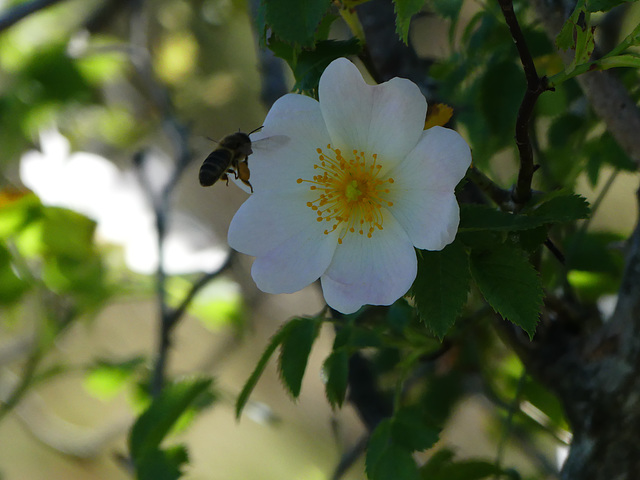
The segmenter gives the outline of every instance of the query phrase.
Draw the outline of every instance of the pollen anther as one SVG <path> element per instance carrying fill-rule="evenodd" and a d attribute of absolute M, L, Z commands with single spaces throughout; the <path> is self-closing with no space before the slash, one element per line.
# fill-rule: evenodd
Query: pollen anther
<path fill-rule="evenodd" d="M 372 238 L 374 230 L 383 230 L 384 209 L 394 204 L 385 198 L 391 191 L 384 186 L 394 183 L 393 178 L 381 176 L 382 165 L 378 163 L 378 154 L 367 155 L 364 151 L 351 150 L 351 155 L 343 156 L 341 150 L 328 144 L 325 151 L 317 147 L 318 161 L 312 168 L 321 171 L 310 180 L 299 178 L 296 183 L 310 183 L 309 190 L 319 192 L 319 197 L 305 204 L 318 214 L 316 221 L 332 222 L 331 227 L 323 231 L 327 236 L 335 231 L 338 235 L 338 244 L 342 244 L 347 233 L 357 233 L 367 238 Z"/>

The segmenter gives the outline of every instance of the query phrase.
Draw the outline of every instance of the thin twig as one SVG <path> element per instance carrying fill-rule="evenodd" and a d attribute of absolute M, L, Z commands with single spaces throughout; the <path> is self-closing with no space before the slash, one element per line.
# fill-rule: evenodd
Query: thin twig
<path fill-rule="evenodd" d="M 529 134 L 529 126 L 535 104 L 541 93 L 548 90 L 546 77 L 539 77 L 536 70 L 532 57 L 527 45 L 513 8 L 512 0 L 498 0 L 502 12 L 518 51 L 527 82 L 527 88 L 518 112 L 515 136 L 520 158 L 520 168 L 515 190 L 513 196 L 515 202 L 520 205 L 525 203 L 531 198 L 531 185 L 535 168 L 533 158 L 533 151 Z"/>
<path fill-rule="evenodd" d="M 168 323 L 167 328 L 172 329 L 186 311 L 188 307 L 199 291 L 204 287 L 212 280 L 218 276 L 231 265 L 232 260 L 234 257 L 234 251 L 231 251 L 228 255 L 225 261 L 217 270 L 203 274 L 192 286 L 190 290 L 177 308 L 170 312 L 167 321 Z"/>
<path fill-rule="evenodd" d="M 502 188 L 494 182 L 482 172 L 472 165 L 467 172 L 467 177 L 486 195 L 497 205 L 507 210 L 511 210 L 511 208 L 506 208 L 511 201 L 511 195 L 509 191 Z"/>
<path fill-rule="evenodd" d="M 32 1 L 19 4 L 14 7 L 1 16 L 0 17 L 0 32 L 7 29 L 31 14 L 60 2 L 62 0 L 32 0 Z"/>

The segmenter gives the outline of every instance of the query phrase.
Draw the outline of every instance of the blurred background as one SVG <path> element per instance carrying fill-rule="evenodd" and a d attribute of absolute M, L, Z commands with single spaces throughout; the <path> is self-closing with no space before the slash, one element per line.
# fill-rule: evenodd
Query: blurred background
<path fill-rule="evenodd" d="M 285 65 L 260 55 L 252 28 L 251 5 L 241 0 L 164 0 L 153 2 L 114 0 L 70 0 L 54 2 L 14 24 L 1 23 L 23 2 L 0 0 L 0 401 L 0 478 L 7 480 L 68 479 L 128 479 L 126 433 L 146 401 L 143 393 L 158 346 L 160 310 L 158 295 L 158 221 L 164 229 L 162 248 L 168 306 L 177 307 L 203 274 L 211 274 L 173 331 L 167 366 L 168 378 L 200 373 L 214 376 L 215 401 L 178 437 L 190 450 L 187 479 L 329 479 L 341 456 L 359 442 L 366 431 L 350 406 L 332 412 L 325 397 L 320 370 L 334 337 L 327 327 L 313 351 L 299 400 L 294 404 L 279 383 L 276 362 L 271 362 L 253 394 L 240 422 L 236 422 L 233 403 L 279 323 L 294 316 L 317 314 L 324 305 L 316 285 L 292 295 L 266 295 L 258 292 L 249 275 L 251 258 L 230 255 L 225 236 L 231 217 L 247 195 L 233 184 L 201 188 L 196 177 L 201 162 L 215 146 L 213 141 L 237 130 L 250 131 L 260 126 L 272 100 L 293 86 Z M 499 434 L 491 407 L 482 396 L 468 395 L 456 403 L 455 414 L 440 440 L 463 456 L 495 456 Z M 481 8 L 477 2 L 466 2 L 453 43 L 447 41 L 451 21 L 425 12 L 413 24 L 412 41 L 421 57 L 447 58 L 465 23 Z M 635 180 L 621 173 L 612 178 L 606 198 L 590 227 L 629 233 L 635 218 Z M 510 149 L 492 160 L 492 172 L 507 185 L 516 171 Z M 533 472 L 537 462 L 522 445 L 507 449 L 505 463 Z M 593 201 L 611 176 L 602 175 L 594 184 L 580 178 L 582 192 Z M 561 454 L 561 441 L 535 446 L 550 460 Z M 343 478 L 363 478 L 362 460 L 357 462 Z M 519 374 L 517 362 L 506 355 L 503 367 Z M 335 36 L 344 35 L 345 25 L 334 23 Z"/>

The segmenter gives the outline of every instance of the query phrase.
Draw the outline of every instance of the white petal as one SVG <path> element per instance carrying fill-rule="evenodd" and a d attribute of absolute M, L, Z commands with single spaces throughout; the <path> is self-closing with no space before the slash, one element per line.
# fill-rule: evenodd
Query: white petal
<path fill-rule="evenodd" d="M 286 242 L 289 238 L 299 235 L 302 231 L 311 238 L 317 238 L 328 237 L 322 233 L 327 227 L 321 222 L 316 221 L 317 216 L 306 204 L 306 198 L 294 193 L 258 192 L 246 200 L 236 213 L 231 222 L 228 234 L 229 245 L 236 250 L 249 255 L 256 256 L 264 255 Z M 335 237 L 331 241 L 336 242 Z"/>
<path fill-rule="evenodd" d="M 320 107 L 333 143 L 338 147 L 362 150 L 370 154 L 377 153 L 385 169 L 390 168 L 403 159 L 413 148 L 420 138 L 423 130 L 427 107 L 426 100 L 416 85 L 407 79 L 395 78 L 379 85 L 367 85 L 356 67 L 346 59 L 337 59 L 328 66 L 320 79 L 319 88 Z"/>
<path fill-rule="evenodd" d="M 411 191 L 395 200 L 393 207 L 390 207 L 391 213 L 402 226 L 416 248 L 436 251 L 442 249 L 455 239 L 459 222 L 459 207 L 453 191 L 442 193 L 427 189 L 417 190 Z"/>
<path fill-rule="evenodd" d="M 433 127 L 424 131 L 418 143 L 404 161 L 390 175 L 405 188 L 436 188 L 441 191 L 451 191 L 460 181 L 464 176 L 471 163 L 471 153 L 468 144 L 456 131 L 441 127 Z"/>
<path fill-rule="evenodd" d="M 325 148 L 330 141 L 318 102 L 311 98 L 295 94 L 288 94 L 277 100 L 270 110 L 265 120 L 263 129 L 255 134 L 251 135 L 254 153 L 249 157 L 250 179 L 255 191 L 261 191 L 299 189 L 308 190 L 308 186 L 295 183 L 298 178 L 311 179 L 314 173 L 313 165 L 318 159 L 317 148 Z"/>
<path fill-rule="evenodd" d="M 343 245 L 338 245 L 331 263 L 325 274 L 321 278 L 325 300 L 332 307 L 344 313 L 352 313 L 365 304 L 382 305 L 389 305 L 406 293 L 415 279 L 417 272 L 417 261 L 415 252 L 410 240 L 397 221 L 386 212 L 384 218 L 384 230 L 374 232 L 372 238 L 355 234 L 346 234 Z"/>
<path fill-rule="evenodd" d="M 459 221 L 459 209 L 454 194 L 454 188 L 463 177 L 471 162 L 470 149 L 462 137 L 455 131 L 440 127 L 433 127 L 425 132 L 417 146 L 400 165 L 389 174 L 395 180 L 389 198 L 394 203 L 390 210 L 393 215 L 401 224 L 417 248 L 439 251 L 454 240 Z"/>
<path fill-rule="evenodd" d="M 337 243 L 334 237 L 330 237 L 326 235 L 318 235 L 307 230 L 303 230 L 292 236 L 265 255 L 258 256 L 254 262 L 251 272 L 253 278 L 259 289 L 267 293 L 292 293 L 302 289 L 316 280 L 325 272 L 332 259 Z"/>

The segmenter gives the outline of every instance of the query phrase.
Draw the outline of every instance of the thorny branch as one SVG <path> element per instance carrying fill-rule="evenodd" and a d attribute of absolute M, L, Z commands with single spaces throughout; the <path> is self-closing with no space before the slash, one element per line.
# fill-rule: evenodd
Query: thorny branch
<path fill-rule="evenodd" d="M 515 202 L 521 205 L 527 202 L 531 196 L 531 184 L 535 169 L 533 157 L 533 150 L 529 134 L 529 126 L 534 107 L 540 94 L 547 90 L 546 78 L 538 76 L 535 66 L 513 8 L 512 0 L 498 0 L 502 12 L 518 51 L 524 70 L 527 82 L 527 88 L 517 116 L 515 137 L 520 159 L 520 168 L 515 190 L 513 196 Z"/>

